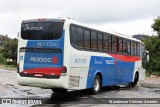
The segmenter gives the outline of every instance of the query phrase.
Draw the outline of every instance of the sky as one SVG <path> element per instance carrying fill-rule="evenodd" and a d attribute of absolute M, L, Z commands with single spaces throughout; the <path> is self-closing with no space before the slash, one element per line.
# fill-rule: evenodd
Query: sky
<path fill-rule="evenodd" d="M 22 20 L 31 19 L 43 18 L 64 17 L 68 17 L 75 20 L 103 30 L 116 32 L 121 33 L 125 35 L 129 35 L 142 34 L 151 35 L 155 34 L 155 33 L 151 27 L 151 26 L 154 22 L 154 18 L 155 20 L 159 15 L 160 17 L 160 0 L 0 0 L 0 34 L 7 35 L 12 38 L 15 38 L 20 30 L 20 28 Z"/>

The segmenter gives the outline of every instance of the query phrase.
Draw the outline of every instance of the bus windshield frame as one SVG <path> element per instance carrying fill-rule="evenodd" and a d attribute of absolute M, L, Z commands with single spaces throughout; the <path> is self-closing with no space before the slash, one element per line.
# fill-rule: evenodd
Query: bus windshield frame
<path fill-rule="evenodd" d="M 29 22 L 25 23 L 22 23 L 21 26 L 21 35 L 22 39 L 29 40 L 53 40 L 60 39 L 62 36 L 63 32 L 63 28 L 64 22 Z"/>

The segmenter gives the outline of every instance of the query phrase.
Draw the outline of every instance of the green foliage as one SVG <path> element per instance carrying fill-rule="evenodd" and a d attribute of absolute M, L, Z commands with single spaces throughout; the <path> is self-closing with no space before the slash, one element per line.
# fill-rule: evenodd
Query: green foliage
<path fill-rule="evenodd" d="M 0 64 L 6 64 L 7 60 L 5 59 L 3 55 L 2 48 L 0 48 Z"/>
<path fill-rule="evenodd" d="M 151 72 L 160 72 L 160 19 L 158 16 L 158 18 L 154 20 L 154 24 L 152 24 L 152 28 L 156 31 L 157 31 L 158 36 L 153 36 L 146 39 L 143 39 L 144 45 L 145 43 L 146 50 L 148 50 L 150 54 L 150 60 L 147 67 L 147 70 Z"/>
<path fill-rule="evenodd" d="M 160 58 L 160 37 L 151 37 L 148 39 L 144 39 L 143 41 L 145 44 L 146 49 L 150 52 L 150 60 L 148 64 L 148 70 L 153 72 L 154 71 L 160 71 L 160 60 L 159 62 Z"/>
<path fill-rule="evenodd" d="M 154 24 L 152 24 L 152 28 L 156 31 L 159 37 L 160 37 L 160 17 L 156 18 L 158 19 L 154 19 Z"/>
<path fill-rule="evenodd" d="M 3 46 L 5 41 L 9 39 L 10 39 L 7 34 L 5 37 L 4 35 L 0 35 L 0 46 L 2 47 Z"/>
<path fill-rule="evenodd" d="M 17 51 L 18 41 L 15 37 L 15 39 L 9 39 L 5 41 L 3 48 L 4 57 L 7 59 L 13 59 L 11 60 L 16 61 L 17 57 Z"/>

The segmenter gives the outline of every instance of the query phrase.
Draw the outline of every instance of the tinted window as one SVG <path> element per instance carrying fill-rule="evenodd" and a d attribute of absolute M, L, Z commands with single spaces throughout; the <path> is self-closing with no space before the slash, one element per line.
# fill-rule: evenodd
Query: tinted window
<path fill-rule="evenodd" d="M 102 34 L 98 34 L 98 50 L 103 50 L 102 44 L 103 40 L 102 42 L 103 36 Z"/>
<path fill-rule="evenodd" d="M 72 45 L 78 46 L 78 47 L 82 48 L 83 46 L 83 32 L 82 28 L 71 26 L 71 31 L 70 29 L 71 33 L 71 39 L 70 37 Z"/>
<path fill-rule="evenodd" d="M 137 44 L 138 43 L 134 42 L 134 47 L 135 51 L 134 55 L 137 55 Z"/>
<path fill-rule="evenodd" d="M 131 47 L 130 49 L 131 44 L 129 40 L 127 42 L 127 48 L 128 54 L 131 54 Z"/>
<path fill-rule="evenodd" d="M 143 44 L 141 42 L 141 57 L 144 58 L 144 54 L 145 48 Z"/>
<path fill-rule="evenodd" d="M 62 36 L 63 28 L 63 23 L 59 22 L 34 22 L 30 23 L 22 23 L 21 28 L 21 35 L 22 39 L 33 40 L 51 40 L 58 39 Z"/>
<path fill-rule="evenodd" d="M 123 41 L 120 37 L 119 39 L 119 52 L 122 53 L 123 51 Z"/>
<path fill-rule="evenodd" d="M 77 30 L 77 34 L 76 32 L 77 36 L 76 34 L 77 39 L 77 43 L 78 47 L 82 48 L 83 46 L 83 29 L 78 27 Z"/>
<path fill-rule="evenodd" d="M 97 36 L 96 32 L 91 32 L 91 49 L 97 50 Z"/>
<path fill-rule="evenodd" d="M 117 38 L 113 36 L 112 37 L 112 52 L 117 52 Z"/>
<path fill-rule="evenodd" d="M 77 39 L 76 28 L 77 27 L 71 26 L 71 31 L 70 29 L 71 35 L 70 40 L 71 38 L 71 43 L 76 46 L 78 46 L 77 41 L 78 37 Z"/>
<path fill-rule="evenodd" d="M 140 43 L 137 43 L 137 55 L 140 56 Z"/>
<path fill-rule="evenodd" d="M 90 49 L 90 31 L 88 30 L 84 30 L 84 48 L 86 49 Z"/>
<path fill-rule="evenodd" d="M 131 42 L 131 54 L 134 55 L 135 54 L 134 43 L 135 42 Z"/>
<path fill-rule="evenodd" d="M 109 43 L 109 36 L 105 34 L 104 36 L 103 34 L 103 43 L 104 51 L 109 51 L 110 44 Z"/>
<path fill-rule="evenodd" d="M 123 53 L 128 53 L 127 47 L 127 43 L 125 39 L 123 39 Z"/>

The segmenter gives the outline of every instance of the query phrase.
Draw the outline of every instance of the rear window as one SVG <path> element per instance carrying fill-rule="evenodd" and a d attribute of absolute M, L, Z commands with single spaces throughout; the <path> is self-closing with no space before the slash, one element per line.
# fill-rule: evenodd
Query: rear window
<path fill-rule="evenodd" d="M 22 23 L 21 28 L 21 35 L 22 39 L 33 40 L 52 40 L 61 38 L 63 30 L 63 24 L 65 23 L 61 22 L 33 22 L 29 23 Z"/>

